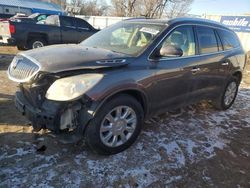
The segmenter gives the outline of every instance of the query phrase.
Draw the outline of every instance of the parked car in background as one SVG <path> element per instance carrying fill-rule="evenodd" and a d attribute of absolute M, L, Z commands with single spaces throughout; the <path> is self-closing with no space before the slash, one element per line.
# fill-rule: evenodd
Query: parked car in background
<path fill-rule="evenodd" d="M 92 27 L 89 23 L 82 19 L 73 17 L 65 16 L 53 15 L 49 16 L 45 19 L 38 21 L 39 15 L 31 19 L 36 19 L 36 22 L 24 21 L 17 19 L 6 21 L 0 23 L 0 43 L 11 45 L 16 45 L 19 50 L 32 49 L 42 47 L 48 45 L 55 44 L 59 44 L 78 43 L 84 40 L 98 31 L 100 31 Z M 44 17 L 46 15 L 40 15 Z"/>
<path fill-rule="evenodd" d="M 94 151 L 101 154 L 113 154 L 123 151 L 135 141 L 139 134 L 144 120 L 161 113 L 203 100 L 212 100 L 218 109 L 225 110 L 231 107 L 236 97 L 246 60 L 246 56 L 235 33 L 226 27 L 218 23 L 201 19 L 180 18 L 167 21 L 163 20 L 132 19 L 120 22 L 97 33 L 78 45 L 58 45 L 32 50 L 18 54 L 10 65 L 8 71 L 8 75 L 11 80 L 20 83 L 20 90 L 16 94 L 15 101 L 17 109 L 29 118 L 35 130 L 48 129 L 57 134 L 68 134 L 68 138 L 85 138 L 87 145 Z"/>

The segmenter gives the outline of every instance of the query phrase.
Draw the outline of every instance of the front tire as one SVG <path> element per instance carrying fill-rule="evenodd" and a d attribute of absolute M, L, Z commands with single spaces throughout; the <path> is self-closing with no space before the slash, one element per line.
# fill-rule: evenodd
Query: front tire
<path fill-rule="evenodd" d="M 221 95 L 216 99 L 215 103 L 215 107 L 219 110 L 226 110 L 230 108 L 233 104 L 236 98 L 238 92 L 239 84 L 240 84 L 238 79 L 237 77 L 233 77 L 231 78 L 230 78 L 226 85 L 226 86 L 223 91 Z"/>
<path fill-rule="evenodd" d="M 107 155 L 114 154 L 118 153 L 126 149 L 134 143 L 140 132 L 142 126 L 143 120 L 143 110 L 141 104 L 134 98 L 128 95 L 118 95 L 107 102 L 103 104 L 103 105 L 98 111 L 87 127 L 85 133 L 86 143 L 90 148 L 95 153 Z"/>

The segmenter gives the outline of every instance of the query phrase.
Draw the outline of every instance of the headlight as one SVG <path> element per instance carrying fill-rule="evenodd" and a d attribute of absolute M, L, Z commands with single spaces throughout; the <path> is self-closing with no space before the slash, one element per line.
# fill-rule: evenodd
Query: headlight
<path fill-rule="evenodd" d="M 50 100 L 61 101 L 67 101 L 76 99 L 82 95 L 94 86 L 103 78 L 103 74 L 82 74 L 84 75 L 80 75 L 69 77 L 64 78 L 56 80 L 48 89 L 46 94 L 46 98 Z"/>

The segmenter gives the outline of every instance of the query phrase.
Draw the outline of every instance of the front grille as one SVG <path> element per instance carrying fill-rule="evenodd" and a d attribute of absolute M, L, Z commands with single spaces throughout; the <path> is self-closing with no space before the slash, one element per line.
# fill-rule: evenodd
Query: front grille
<path fill-rule="evenodd" d="M 10 79 L 14 81 L 22 83 L 30 81 L 38 72 L 40 68 L 38 64 L 35 63 L 29 59 L 20 55 L 17 55 L 13 60 L 8 69 L 8 74 Z"/>

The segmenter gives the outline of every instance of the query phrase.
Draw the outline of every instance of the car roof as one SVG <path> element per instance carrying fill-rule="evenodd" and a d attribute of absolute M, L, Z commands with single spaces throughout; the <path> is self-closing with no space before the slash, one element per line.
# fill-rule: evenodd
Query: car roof
<path fill-rule="evenodd" d="M 129 22 L 144 23 L 159 24 L 163 25 L 167 25 L 169 20 L 160 19 L 148 18 L 130 18 L 125 20 L 123 20 Z"/>
<path fill-rule="evenodd" d="M 182 17 L 178 18 L 170 19 L 160 19 L 142 18 L 133 18 L 125 20 L 125 21 L 134 22 L 147 23 L 158 24 L 165 25 L 182 24 L 191 24 L 204 25 L 221 28 L 224 29 L 230 30 L 230 29 L 223 25 L 218 22 L 213 21 L 211 20 L 200 18 Z"/>

